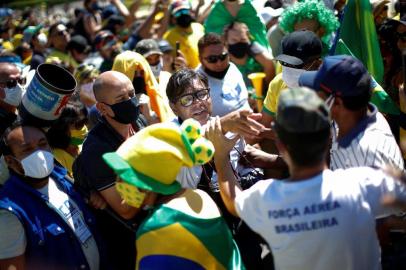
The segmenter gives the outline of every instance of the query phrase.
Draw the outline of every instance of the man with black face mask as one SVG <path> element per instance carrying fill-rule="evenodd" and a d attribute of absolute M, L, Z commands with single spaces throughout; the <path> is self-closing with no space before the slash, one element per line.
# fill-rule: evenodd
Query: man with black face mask
<path fill-rule="evenodd" d="M 198 49 L 197 45 L 198 41 L 204 34 L 204 28 L 201 24 L 194 22 L 194 18 L 192 17 L 191 10 L 190 2 L 187 0 L 175 0 L 170 4 L 171 22 L 174 26 L 174 27 L 168 30 L 164 35 L 164 39 L 168 41 L 173 48 L 175 48 L 178 41 L 179 43 L 179 49 L 186 58 L 187 66 L 194 69 L 199 65 Z"/>
<path fill-rule="evenodd" d="M 200 39 L 198 44 L 199 52 L 199 57 L 201 64 L 197 71 L 207 76 L 212 100 L 212 115 L 221 117 L 233 111 L 244 109 L 250 109 L 248 102 L 248 93 L 241 73 L 235 65 L 229 61 L 229 55 L 219 35 L 212 33 L 208 33 Z"/>
<path fill-rule="evenodd" d="M 1 151 L 4 155 L 8 167 L 10 171 L 10 177 L 0 192 L 0 269 L 89 269 L 94 270 L 106 268 L 98 234 L 96 233 L 95 220 L 82 198 L 73 188 L 71 183 L 66 176 L 67 171 L 63 168 L 54 165 L 54 158 L 44 132 L 38 128 L 16 122 L 6 130 L 1 140 Z"/>
<path fill-rule="evenodd" d="M 73 172 L 76 183 L 84 190 L 88 192 L 98 192 L 106 202 L 109 208 L 116 216 L 112 216 L 104 210 L 94 210 L 101 234 L 106 241 L 109 257 L 117 269 L 134 269 L 135 239 L 135 233 L 123 225 L 124 220 L 131 220 L 140 210 L 123 203 L 115 187 L 116 177 L 114 173 L 101 158 L 104 153 L 115 151 L 128 138 L 137 132 L 144 124 L 140 117 L 138 102 L 135 96 L 134 86 L 127 76 L 117 71 L 108 71 L 100 75 L 96 80 L 93 87 L 96 100 L 96 107 L 101 116 L 100 121 L 89 133 L 83 145 L 81 154 L 77 158 L 73 165 Z"/>

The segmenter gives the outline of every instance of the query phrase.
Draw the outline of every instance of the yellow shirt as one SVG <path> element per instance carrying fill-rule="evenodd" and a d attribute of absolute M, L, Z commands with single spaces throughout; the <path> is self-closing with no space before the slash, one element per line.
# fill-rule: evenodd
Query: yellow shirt
<path fill-rule="evenodd" d="M 75 159 L 75 158 L 64 150 L 63 150 L 59 148 L 54 148 L 53 151 L 54 156 L 57 161 L 65 168 L 66 168 L 70 177 L 73 177 L 73 173 L 72 166 Z"/>
<path fill-rule="evenodd" d="M 176 26 L 170 29 L 164 34 L 164 37 L 174 49 L 176 46 L 176 41 L 179 41 L 179 48 L 182 53 L 185 57 L 188 67 L 194 69 L 200 64 L 198 52 L 198 42 L 200 38 L 204 35 L 204 28 L 201 24 L 197 23 L 191 23 L 191 32 L 187 33 L 181 28 Z"/>
<path fill-rule="evenodd" d="M 263 112 L 275 117 L 277 110 L 279 96 L 282 90 L 287 89 L 287 86 L 282 79 L 282 73 L 278 73 L 270 83 L 269 86 L 266 97 L 264 101 Z"/>

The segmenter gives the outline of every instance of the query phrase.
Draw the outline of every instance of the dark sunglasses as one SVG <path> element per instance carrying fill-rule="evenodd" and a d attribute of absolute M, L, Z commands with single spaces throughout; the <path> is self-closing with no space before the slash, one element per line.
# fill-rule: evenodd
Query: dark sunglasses
<path fill-rule="evenodd" d="M 210 96 L 209 89 L 202 89 L 198 91 L 193 93 L 187 94 L 180 96 L 178 100 L 182 106 L 187 107 L 191 106 L 195 100 L 199 100 L 203 101 L 207 100 Z"/>
<path fill-rule="evenodd" d="M 228 56 L 228 52 L 223 52 L 222 54 L 218 55 L 211 55 L 205 58 L 206 61 L 212 64 L 217 63 L 219 61 L 224 61 Z"/>
<path fill-rule="evenodd" d="M 4 84 L 5 84 L 7 88 L 13 88 L 17 86 L 17 83 L 21 84 L 19 85 L 24 85 L 26 83 L 26 79 L 24 78 L 17 78 L 19 79 L 14 79 L 4 82 L 1 83 Z"/>

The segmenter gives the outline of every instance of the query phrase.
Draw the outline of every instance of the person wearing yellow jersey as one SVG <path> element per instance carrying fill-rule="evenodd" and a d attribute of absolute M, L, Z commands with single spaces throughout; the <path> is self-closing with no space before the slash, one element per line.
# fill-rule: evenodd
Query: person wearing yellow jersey
<path fill-rule="evenodd" d="M 282 66 L 282 73 L 276 75 L 269 85 L 266 97 L 264 101 L 264 105 L 262 113 L 262 122 L 265 126 L 270 127 L 271 123 L 277 112 L 278 101 L 280 93 L 285 89 L 297 87 L 300 74 L 307 70 L 317 70 L 321 62 L 322 45 L 321 41 L 313 32 L 305 30 L 301 30 L 290 33 L 282 39 L 282 54 L 278 55 L 276 58 Z"/>
<path fill-rule="evenodd" d="M 165 33 L 164 37 L 170 44 L 174 49 L 176 46 L 176 42 L 179 42 L 179 48 L 183 55 L 185 56 L 188 67 L 194 69 L 198 66 L 200 62 L 198 55 L 198 41 L 204 34 L 204 28 L 200 23 L 193 22 L 193 18 L 191 14 L 191 7 L 190 3 L 186 0 L 176 0 L 170 5 L 171 18 L 171 22 L 175 25 Z"/>

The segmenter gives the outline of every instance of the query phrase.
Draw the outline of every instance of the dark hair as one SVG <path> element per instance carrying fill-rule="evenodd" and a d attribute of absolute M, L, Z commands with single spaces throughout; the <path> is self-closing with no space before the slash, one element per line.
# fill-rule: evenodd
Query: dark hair
<path fill-rule="evenodd" d="M 222 40 L 221 36 L 215 33 L 208 33 L 203 36 L 203 37 L 199 39 L 198 44 L 198 48 L 199 54 L 201 54 L 205 48 L 211 45 L 216 45 L 220 44 L 222 45 L 224 44 Z"/>
<path fill-rule="evenodd" d="M 330 136 L 330 128 L 325 129 L 317 132 L 305 133 L 293 133 L 288 131 L 279 125 L 275 124 L 275 130 L 277 134 L 280 141 L 285 145 L 290 156 L 295 165 L 302 166 L 313 166 L 318 164 L 323 161 L 326 157 L 326 153 L 329 146 Z"/>
<path fill-rule="evenodd" d="M 62 111 L 60 117 L 54 122 L 50 128 L 47 133 L 47 138 L 51 147 L 54 148 L 66 149 L 70 144 L 70 126 L 82 121 L 81 115 L 85 115 L 85 120 L 87 120 L 87 110 L 84 105 L 80 102 L 74 102 L 70 101 Z M 84 121 L 85 124 L 88 121 Z"/>
<path fill-rule="evenodd" d="M 345 108 L 352 111 L 355 111 L 366 108 L 370 100 L 372 94 L 371 83 L 371 78 L 369 74 L 365 74 L 359 81 L 355 87 L 360 90 L 358 91 L 362 92 L 362 94 L 355 96 L 351 96 L 341 97 L 342 100 Z"/>
<path fill-rule="evenodd" d="M 183 69 L 174 73 L 170 78 L 167 85 L 166 93 L 170 102 L 175 103 L 178 97 L 182 95 L 186 90 L 189 87 L 193 85 L 194 80 L 198 80 L 208 89 L 208 80 L 206 76 L 191 69 Z"/>
<path fill-rule="evenodd" d="M 22 119 L 18 119 L 12 123 L 3 133 L 1 136 L 0 141 L 0 156 L 3 155 L 8 155 L 12 154 L 11 148 L 9 147 L 7 139 L 8 136 L 14 129 L 26 127 L 31 127 L 37 129 L 43 133 L 45 135 L 46 135 L 44 130 L 38 127 L 30 125 L 25 124 L 23 120 Z"/>

